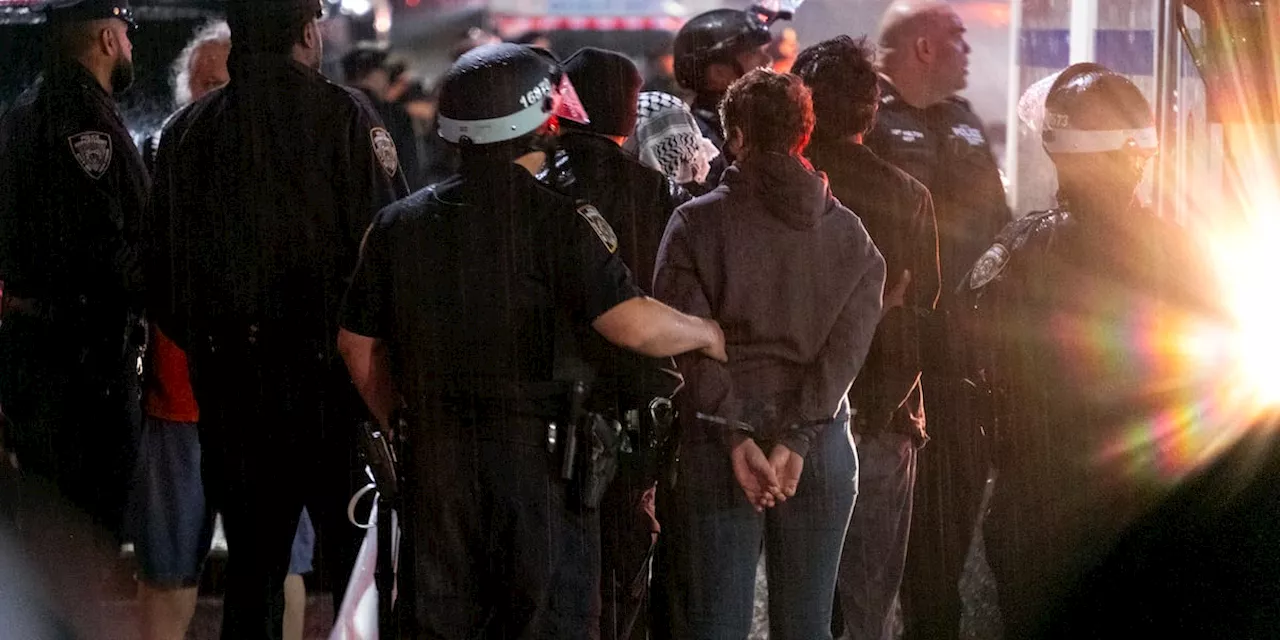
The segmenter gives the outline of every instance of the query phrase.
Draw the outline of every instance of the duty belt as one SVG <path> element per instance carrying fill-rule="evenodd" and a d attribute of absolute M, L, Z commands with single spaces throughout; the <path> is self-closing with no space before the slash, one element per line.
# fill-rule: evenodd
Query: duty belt
<path fill-rule="evenodd" d="M 71 311 L 87 308 L 89 304 L 89 298 L 85 295 L 81 295 L 58 300 L 43 298 L 25 297 L 9 294 L 0 299 L 0 315 L 7 315 L 14 312 L 27 316 L 47 321 L 57 320 L 63 315 L 69 315 Z"/>

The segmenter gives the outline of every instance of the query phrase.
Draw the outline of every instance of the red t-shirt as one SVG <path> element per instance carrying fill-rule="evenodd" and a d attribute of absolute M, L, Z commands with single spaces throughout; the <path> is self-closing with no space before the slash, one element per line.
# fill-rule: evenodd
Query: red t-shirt
<path fill-rule="evenodd" d="M 152 353 L 149 364 L 150 369 L 144 394 L 144 407 L 148 416 L 166 421 L 192 423 L 199 421 L 199 412 L 190 381 L 187 358 L 185 353 L 156 326 L 152 348 Z"/>

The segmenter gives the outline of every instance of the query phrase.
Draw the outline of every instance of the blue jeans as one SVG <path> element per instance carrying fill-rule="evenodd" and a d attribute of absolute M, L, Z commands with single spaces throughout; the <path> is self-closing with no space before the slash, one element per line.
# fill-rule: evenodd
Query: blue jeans
<path fill-rule="evenodd" d="M 662 528 L 655 594 L 665 600 L 656 604 L 654 626 L 663 627 L 658 636 L 691 640 L 741 640 L 749 634 L 752 618 L 755 575 L 760 552 L 764 548 L 769 581 L 770 637 L 774 640 L 830 640 L 833 598 L 843 542 L 857 492 L 857 458 L 846 416 L 830 423 L 817 436 L 807 456 L 796 495 L 764 513 L 756 513 L 735 480 L 728 452 L 718 439 L 697 436 L 683 440 L 676 486 L 665 492 L 666 505 L 659 505 Z"/>

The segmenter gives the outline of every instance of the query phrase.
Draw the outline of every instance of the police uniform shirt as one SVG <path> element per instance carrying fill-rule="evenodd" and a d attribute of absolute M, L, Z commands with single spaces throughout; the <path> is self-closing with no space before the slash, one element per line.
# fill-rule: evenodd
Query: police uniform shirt
<path fill-rule="evenodd" d="M 339 304 L 357 257 L 362 234 L 377 211 L 408 193 L 394 143 L 363 94 L 327 81 L 319 72 L 280 55 L 233 55 L 229 63 L 230 84 L 180 111 L 164 130 L 156 162 L 153 241 L 155 245 L 153 309 L 166 333 L 185 350 L 195 341 L 221 335 L 232 340 L 243 338 L 245 327 L 258 327 L 293 344 L 331 354 Z"/>
<path fill-rule="evenodd" d="M 597 207 L 619 236 L 619 255 L 631 271 L 637 285 L 646 290 L 652 287 L 653 265 L 667 224 L 676 207 L 690 199 L 689 195 L 659 172 L 642 164 L 612 141 L 595 134 L 566 131 L 560 140 L 560 147 L 565 150 L 565 179 L 555 185 L 558 190 Z"/>
<path fill-rule="evenodd" d="M 24 94 L 0 121 L 0 280 L 4 281 L 6 294 L 58 305 L 73 301 L 109 300 L 113 304 L 140 303 L 141 283 L 138 255 L 142 216 L 149 184 L 140 156 L 113 100 L 90 73 L 77 63 L 63 63 L 49 69 L 35 87 Z"/>
<path fill-rule="evenodd" d="M 559 191 L 596 207 L 617 234 L 618 255 L 632 272 L 634 281 L 642 290 L 651 291 L 654 265 L 667 224 L 676 207 L 691 199 L 687 193 L 661 173 L 641 164 L 611 140 L 592 133 L 567 130 L 560 140 L 562 151 L 546 179 Z M 598 335 L 587 334 L 582 356 L 599 367 L 601 376 L 613 381 L 597 380 L 596 391 L 602 390 L 602 382 L 612 382 L 619 391 L 616 400 L 626 406 L 646 406 L 654 397 L 671 395 L 678 383 L 677 379 L 660 371 L 675 367 L 671 359 L 652 359 L 616 348 Z M 604 399 L 604 393 L 595 393 L 591 398 L 614 402 L 615 398 Z"/>
<path fill-rule="evenodd" d="M 463 175 L 434 186 L 380 212 L 363 243 L 361 259 L 343 307 L 342 326 L 351 332 L 387 341 L 402 393 L 411 400 L 451 392 L 495 396 L 512 384 L 552 382 L 556 313 L 567 312 L 570 322 L 580 330 L 614 306 L 641 294 L 617 254 L 617 238 L 595 207 L 578 203 L 543 186 L 519 165 L 503 162 L 464 169 Z"/>
<path fill-rule="evenodd" d="M 865 144 L 879 156 L 910 174 L 929 189 L 936 206 L 943 299 L 949 298 L 969 268 L 1011 218 L 997 164 L 981 122 L 968 103 L 959 97 L 951 97 L 926 109 L 919 109 L 907 103 L 890 82 L 882 78 L 880 106 L 875 126 L 866 136 Z"/>

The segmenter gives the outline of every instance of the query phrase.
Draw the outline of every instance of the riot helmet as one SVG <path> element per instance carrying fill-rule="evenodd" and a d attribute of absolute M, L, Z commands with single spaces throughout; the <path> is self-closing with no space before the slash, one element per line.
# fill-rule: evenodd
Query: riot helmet
<path fill-rule="evenodd" d="M 772 17 L 753 10 L 718 9 L 699 14 L 688 21 L 677 34 L 674 43 L 674 69 L 677 82 L 683 87 L 692 91 L 702 91 L 703 74 L 709 64 L 718 63 L 737 66 L 736 56 L 773 42 L 769 27 Z M 749 69 L 738 69 L 740 75 Z"/>
<path fill-rule="evenodd" d="M 1131 203 L 1143 178 L 1147 162 L 1158 148 L 1158 137 L 1150 104 L 1135 85 L 1123 76 L 1095 63 L 1079 63 L 1069 67 L 1052 79 L 1046 79 L 1040 116 L 1040 128 L 1043 145 L 1057 168 L 1060 202 L 1071 201 L 1075 207 L 1088 200 L 1097 208 L 1114 209 Z"/>
<path fill-rule="evenodd" d="M 439 135 L 447 141 L 464 147 L 489 145 L 517 140 L 535 133 L 549 123 L 554 130 L 560 117 L 584 124 L 590 122 L 572 85 L 554 57 L 548 52 L 511 43 L 481 45 L 462 55 L 445 74 L 440 90 L 438 115 Z"/>
<path fill-rule="evenodd" d="M 1042 139 L 1046 151 L 1051 154 L 1088 154 L 1126 151 L 1149 156 L 1159 146 L 1152 108 L 1138 88 L 1127 78 L 1095 63 L 1079 63 L 1067 68 L 1052 82 L 1045 97 Z"/>

